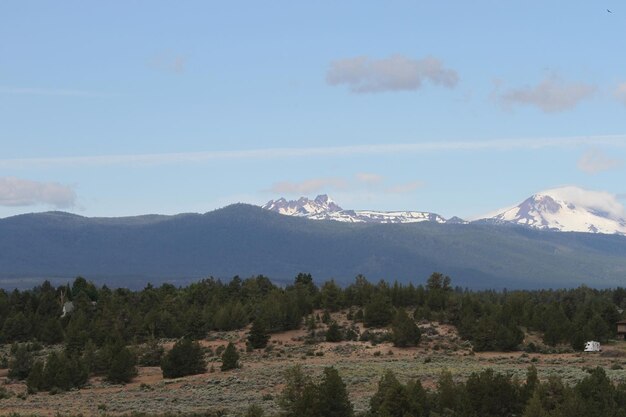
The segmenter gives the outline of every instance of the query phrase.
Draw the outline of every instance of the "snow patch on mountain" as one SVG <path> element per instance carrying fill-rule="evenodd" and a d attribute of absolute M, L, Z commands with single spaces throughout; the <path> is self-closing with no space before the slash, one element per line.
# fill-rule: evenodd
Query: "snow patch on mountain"
<path fill-rule="evenodd" d="M 428 222 L 445 223 L 446 219 L 435 213 L 412 211 L 384 211 L 362 210 L 344 210 L 336 203 L 326 195 L 319 195 L 313 200 L 303 197 L 297 200 L 293 200 L 289 201 L 283 198 L 269 201 L 263 208 L 272 211 L 285 215 L 301 217 L 316 220 L 330 220 L 342 222 L 357 223 L 412 223 L 428 221 Z M 455 222 L 464 222 L 455 217 Z"/>
<path fill-rule="evenodd" d="M 586 190 L 578 187 L 569 186 L 543 191 L 535 194 L 516 206 L 503 210 L 496 214 L 484 217 L 482 221 L 500 222 L 518 224 L 540 229 L 577 232 L 597 233 L 626 235 L 626 213 L 623 206 L 614 195 L 604 192 Z"/>

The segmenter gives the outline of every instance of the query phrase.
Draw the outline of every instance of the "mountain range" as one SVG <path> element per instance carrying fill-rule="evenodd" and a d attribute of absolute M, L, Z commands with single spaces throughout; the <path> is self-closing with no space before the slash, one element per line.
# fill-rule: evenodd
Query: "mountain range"
<path fill-rule="evenodd" d="M 626 216 L 622 205 L 611 194 L 586 190 L 576 187 L 562 187 L 536 193 L 515 206 L 500 210 L 469 222 L 456 217 L 446 219 L 439 214 L 419 211 L 385 211 L 363 210 L 345 210 L 326 195 L 319 195 L 313 200 L 303 197 L 297 200 L 288 201 L 283 198 L 269 201 L 263 208 L 280 214 L 316 220 L 330 220 L 354 223 L 411 223 L 424 222 L 464 224 L 469 223 L 482 223 L 518 225 L 545 230 L 626 235 Z"/>
<path fill-rule="evenodd" d="M 61 212 L 27 214 L 0 219 L 0 287 L 29 287 L 45 279 L 63 282 L 79 275 L 109 286 L 140 288 L 151 282 L 185 283 L 209 276 L 225 279 L 263 274 L 278 282 L 291 282 L 298 272 L 310 272 L 318 282 L 332 278 L 345 285 L 361 273 L 374 282 L 380 279 L 422 283 L 434 270 L 450 275 L 455 285 L 477 288 L 528 288 L 567 287 L 585 284 L 596 287 L 626 285 L 626 237 L 617 234 L 562 232 L 518 225 L 506 219 L 485 222 L 457 223 L 432 220 L 402 224 L 382 224 L 378 222 L 312 221 L 306 218 L 283 215 L 257 206 L 238 204 L 203 214 L 157 215 L 115 218 L 89 218 Z"/>
<path fill-rule="evenodd" d="M 283 198 L 276 200 L 272 200 L 262 206 L 264 209 L 276 212 L 280 214 L 305 218 L 313 220 L 329 220 L 352 223 L 414 223 L 426 221 L 438 223 L 447 223 L 446 219 L 434 213 L 415 211 L 389 211 L 391 212 L 368 210 L 344 210 L 330 198 L 326 195 L 319 195 L 313 200 L 303 197 L 297 200 L 288 201 Z"/>

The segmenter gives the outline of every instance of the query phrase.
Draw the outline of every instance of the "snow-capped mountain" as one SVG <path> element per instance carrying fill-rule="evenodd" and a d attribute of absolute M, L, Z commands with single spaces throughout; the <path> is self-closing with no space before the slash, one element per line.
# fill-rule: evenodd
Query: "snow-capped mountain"
<path fill-rule="evenodd" d="M 272 211 L 285 215 L 301 217 L 316 220 L 331 220 L 343 222 L 360 223 L 413 223 L 426 221 L 440 223 L 445 223 L 447 220 L 435 213 L 412 211 L 392 211 L 388 212 L 384 211 L 362 210 L 344 210 L 336 203 L 326 195 L 319 195 L 313 200 L 303 197 L 297 200 L 293 200 L 289 201 L 283 198 L 269 201 L 263 208 Z M 461 222 L 463 221 L 455 217 L 455 222 Z"/>
<path fill-rule="evenodd" d="M 626 235 L 626 214 L 622 205 L 611 193 L 591 191 L 576 187 L 570 186 L 547 190 L 535 194 L 516 206 L 502 210 L 479 220 L 480 221 L 510 223 L 522 225 L 540 229 L 564 231 L 597 233 Z"/>

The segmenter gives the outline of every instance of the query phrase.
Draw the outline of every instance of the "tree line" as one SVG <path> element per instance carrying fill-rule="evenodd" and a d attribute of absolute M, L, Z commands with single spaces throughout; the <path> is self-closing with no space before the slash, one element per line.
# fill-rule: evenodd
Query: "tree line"
<path fill-rule="evenodd" d="M 559 376 L 551 376 L 545 381 L 539 381 L 536 368 L 531 366 L 527 371 L 526 381 L 518 381 L 506 374 L 497 373 L 490 369 L 471 374 L 465 381 L 455 381 L 451 373 L 444 371 L 440 376 L 434 389 L 425 389 L 419 380 L 412 380 L 405 383 L 400 382 L 392 371 L 387 371 L 379 381 L 377 390 L 369 402 L 369 409 L 359 415 L 366 417 L 540 417 L 626 417 L 626 382 L 615 385 L 611 382 L 602 368 L 589 369 L 587 375 L 575 385 L 567 386 Z M 355 415 L 345 384 L 334 367 L 325 368 L 320 381 L 314 381 L 298 365 L 285 371 L 285 387 L 279 399 L 282 417 L 351 417 Z M 262 415 L 262 411 L 253 414 L 250 410 L 248 415 Z"/>
<path fill-rule="evenodd" d="M 522 329 L 541 332 L 546 345 L 568 344 L 575 349 L 581 349 L 587 340 L 606 341 L 615 336 L 615 322 L 621 319 L 626 303 L 626 288 L 597 290 L 583 286 L 575 289 L 496 291 L 475 291 L 452 287 L 450 278 L 435 272 L 421 285 L 381 282 L 373 283 L 358 275 L 351 284 L 343 287 L 332 280 L 316 285 L 311 275 L 302 273 L 296 276 L 293 283 L 284 287 L 279 286 L 263 275 L 244 279 L 236 277 L 226 283 L 211 277 L 181 288 L 166 283 L 157 288 L 150 285 L 139 291 L 117 288 L 99 287 L 79 276 L 70 284 L 54 288 L 48 281 L 30 290 L 0 291 L 0 343 L 36 341 L 47 345 L 65 343 L 70 351 L 82 351 L 91 344 L 98 349 L 114 340 L 125 344 L 142 343 L 151 339 L 188 337 L 193 340 L 204 338 L 209 331 L 224 331 L 242 329 L 256 319 L 263 323 L 263 329 L 269 333 L 299 328 L 316 308 L 332 313 L 342 309 L 351 309 L 349 317 L 370 327 L 385 327 L 392 324 L 400 310 L 408 311 L 412 320 L 434 320 L 455 325 L 464 339 L 471 341 L 475 350 L 514 350 L 520 348 L 523 337 Z M 63 302 L 72 301 L 74 310 L 61 318 Z"/>

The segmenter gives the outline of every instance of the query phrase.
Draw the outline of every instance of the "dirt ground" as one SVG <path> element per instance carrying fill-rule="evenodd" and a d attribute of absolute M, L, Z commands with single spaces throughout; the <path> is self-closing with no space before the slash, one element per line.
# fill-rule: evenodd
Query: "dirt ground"
<path fill-rule="evenodd" d="M 0 400 L 0 415 L 15 414 L 50 416 L 81 413 L 85 416 L 137 412 L 163 413 L 168 412 L 195 412 L 223 409 L 228 416 L 241 414 L 254 402 L 270 413 L 278 412 L 277 399 L 283 387 L 283 372 L 288 367 L 299 363 L 313 377 L 320 375 L 325 366 L 334 366 L 339 370 L 357 411 L 365 410 L 381 376 L 388 369 L 393 370 L 401 381 L 418 378 L 424 386 L 432 388 L 443 370 L 449 371 L 456 379 L 462 379 L 477 371 L 488 368 L 511 375 L 523 381 L 528 367 L 532 365 L 536 366 L 541 380 L 555 374 L 570 382 L 576 382 L 586 376 L 585 367 L 603 366 L 614 381 L 626 381 L 626 348 L 626 342 L 616 342 L 604 346 L 604 352 L 597 354 L 568 353 L 556 354 L 540 354 L 519 352 L 505 353 L 473 353 L 469 344 L 460 340 L 453 326 L 431 323 L 421 324 L 423 339 L 417 348 L 395 348 L 388 342 L 374 346 L 369 342 L 353 342 L 305 344 L 306 329 L 273 334 L 268 349 L 245 353 L 245 331 L 212 334 L 200 343 L 213 351 L 231 341 L 235 342 L 241 351 L 241 369 L 225 372 L 219 370 L 221 363 L 217 355 L 208 356 L 208 371 L 204 374 L 169 380 L 162 379 L 160 367 L 140 367 L 138 376 L 128 385 L 111 385 L 99 377 L 91 378 L 87 386 L 82 389 L 54 395 L 43 393 L 28 395 L 24 383 L 7 379 L 7 370 L 0 370 L 0 384 L 13 394 L 9 399 Z M 170 341 L 163 343 L 167 350 L 172 345 Z"/>

